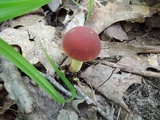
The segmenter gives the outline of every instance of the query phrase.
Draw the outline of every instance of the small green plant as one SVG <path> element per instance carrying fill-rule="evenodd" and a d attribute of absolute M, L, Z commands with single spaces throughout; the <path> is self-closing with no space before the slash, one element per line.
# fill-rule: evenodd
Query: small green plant
<path fill-rule="evenodd" d="M 7 43 L 4 40 L 0 39 L 0 54 L 2 55 L 14 64 L 21 70 L 25 73 L 33 80 L 42 88 L 54 99 L 58 102 L 61 103 L 68 102 L 75 98 L 76 94 L 76 92 L 73 86 L 63 74 L 57 67 L 53 61 L 51 59 L 47 53 L 47 51 L 42 47 L 43 50 L 47 58 L 57 73 L 72 93 L 72 97 L 70 99 L 66 100 L 61 96 L 51 84 L 47 81 L 45 77 L 43 77 L 37 69 L 31 64 L 18 52 L 11 46 Z M 40 0 L 36 1 L 32 0 L 0 0 L 0 22 L 4 21 L 11 18 L 21 15 L 39 7 L 49 2 L 51 0 Z"/>
<path fill-rule="evenodd" d="M 89 4 L 88 11 L 86 19 L 86 23 L 88 21 L 91 14 L 91 13 L 93 6 L 93 0 L 89 0 Z"/>
<path fill-rule="evenodd" d="M 85 22 L 87 22 L 88 21 L 91 14 L 91 13 L 93 6 L 93 0 L 89 0 L 89 5 L 87 14 Z M 77 1 L 73 0 L 71 1 L 77 5 L 77 6 L 81 6 Z"/>

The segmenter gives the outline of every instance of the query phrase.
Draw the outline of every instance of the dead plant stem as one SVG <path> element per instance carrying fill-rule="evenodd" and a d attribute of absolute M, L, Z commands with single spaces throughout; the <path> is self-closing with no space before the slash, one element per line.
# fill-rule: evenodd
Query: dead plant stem
<path fill-rule="evenodd" d="M 133 67 L 129 67 L 129 66 L 116 63 L 105 61 L 106 62 L 101 62 L 101 64 L 116 68 L 118 68 L 122 71 L 135 74 L 137 75 L 146 76 L 144 77 L 149 77 L 160 78 L 160 73 L 158 73 L 150 71 L 144 71 L 140 69 L 134 69 Z"/>

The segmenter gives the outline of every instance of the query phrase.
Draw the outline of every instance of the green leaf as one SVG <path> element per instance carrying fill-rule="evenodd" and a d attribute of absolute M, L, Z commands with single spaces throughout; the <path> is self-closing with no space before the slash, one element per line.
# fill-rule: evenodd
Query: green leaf
<path fill-rule="evenodd" d="M 77 1 L 73 0 L 71 1 L 78 6 L 81 6 Z"/>
<path fill-rule="evenodd" d="M 61 103 L 67 102 L 64 99 L 55 89 L 49 82 L 49 81 L 46 80 L 35 67 L 26 60 L 20 53 L 15 50 L 14 49 L 13 47 L 9 45 L 4 41 L 1 38 L 0 41 L 0 54 L 2 55 L 14 64 L 21 70 L 25 73 L 41 87 L 54 99 L 58 102 Z M 70 89 L 71 89 L 73 94 L 74 94 L 71 99 L 73 99 L 75 95 L 75 91 L 73 90 L 73 86 L 71 86 L 71 84 L 65 81 L 65 82 Z"/>
<path fill-rule="evenodd" d="M 85 23 L 86 22 L 87 22 L 91 14 L 91 13 L 93 6 L 93 0 L 89 0 L 89 5 L 87 15 Z"/>
<path fill-rule="evenodd" d="M 93 6 L 93 0 L 89 0 L 89 5 L 87 14 L 86 19 L 85 23 L 86 22 L 87 22 L 91 14 L 91 13 Z M 73 0 L 71 1 L 76 4 L 76 5 L 80 7 L 81 6 L 77 1 Z"/>
<path fill-rule="evenodd" d="M 10 19 L 21 15 L 31 11 L 37 8 L 46 4 L 52 0 L 0 0 L 0 22 L 4 21 L 8 19 Z"/>
<path fill-rule="evenodd" d="M 70 99 L 66 100 L 66 102 L 70 102 L 72 100 L 76 97 L 76 92 L 73 86 L 64 75 L 58 68 L 54 62 L 48 54 L 46 50 L 43 46 L 41 42 L 39 41 L 43 51 L 45 54 L 45 55 L 52 66 L 58 75 L 67 86 L 71 92 L 72 93 L 72 97 Z"/>

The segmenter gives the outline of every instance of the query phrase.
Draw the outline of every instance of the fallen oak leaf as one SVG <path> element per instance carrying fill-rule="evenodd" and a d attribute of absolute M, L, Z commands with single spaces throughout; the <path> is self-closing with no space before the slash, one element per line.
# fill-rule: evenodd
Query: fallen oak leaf
<path fill-rule="evenodd" d="M 61 50 L 58 46 L 53 39 L 55 36 L 56 29 L 53 27 L 45 25 L 46 24 L 42 22 L 41 24 L 41 22 L 30 26 L 22 27 L 19 29 L 8 28 L 4 30 L 0 33 L 0 37 L 10 44 L 12 44 L 20 46 L 22 50 L 22 54 L 30 63 L 35 64 L 39 62 L 45 67 L 48 73 L 53 74 L 54 74 L 54 71 L 50 64 L 48 64 L 47 59 L 44 54 L 41 47 L 38 42 L 39 39 L 40 41 L 41 39 L 42 43 L 47 50 L 49 54 L 55 62 L 56 64 L 60 64 L 63 59 L 62 51 Z M 33 39 L 33 41 L 28 40 L 30 39 Z M 30 38 L 31 37 L 33 38 Z"/>
<path fill-rule="evenodd" d="M 155 13 L 160 12 L 160 10 L 155 8 L 153 8 L 146 6 L 134 5 L 130 5 L 118 3 L 112 3 L 110 2 L 106 5 L 108 6 L 103 6 L 100 8 L 94 6 L 90 17 L 86 25 L 93 29 L 98 33 L 100 33 L 106 28 L 112 24 L 119 21 L 127 20 L 132 20 L 134 22 L 144 22 L 144 18 L 149 17 Z"/>
<path fill-rule="evenodd" d="M 102 57 L 100 58 L 106 57 L 121 56 L 133 56 L 140 53 L 160 53 L 160 47 L 159 45 L 155 46 L 150 46 L 134 45 L 130 45 L 126 43 L 113 42 L 101 41 L 102 49 L 98 57 Z"/>
<path fill-rule="evenodd" d="M 112 68 L 108 66 L 100 64 L 96 64 L 98 65 L 88 67 L 85 71 L 80 74 L 80 75 L 84 80 L 107 98 L 115 103 L 119 104 L 122 107 L 127 111 L 129 112 L 130 111 L 127 105 L 124 103 L 123 98 L 124 93 L 128 87 L 134 83 L 138 83 L 141 84 L 141 76 L 133 75 L 129 73 L 126 73 L 122 72 L 122 74 L 118 74 L 119 70 L 118 69 L 113 72 L 113 75 L 112 72 L 114 68 Z"/>
<path fill-rule="evenodd" d="M 138 56 L 124 57 L 119 61 L 116 63 L 119 64 L 124 65 L 129 67 L 127 68 L 131 67 L 138 70 L 138 69 L 142 71 L 145 71 L 149 68 L 151 68 L 155 70 L 160 71 L 160 65 L 159 63 L 160 59 L 160 55 L 158 54 L 150 54 L 152 55 L 144 56 Z"/>
<path fill-rule="evenodd" d="M 110 38 L 114 38 L 120 40 L 121 41 L 128 40 L 129 39 L 125 31 L 123 30 L 121 25 L 119 24 L 121 23 L 116 23 L 110 26 L 105 30 L 104 29 L 104 34 L 108 35 Z"/>

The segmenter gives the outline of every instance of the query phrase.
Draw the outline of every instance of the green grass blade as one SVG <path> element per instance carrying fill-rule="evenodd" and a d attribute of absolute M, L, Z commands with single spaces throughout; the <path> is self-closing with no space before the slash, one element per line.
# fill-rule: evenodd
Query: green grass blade
<path fill-rule="evenodd" d="M 86 21 L 84 22 L 87 22 L 91 14 L 91 13 L 93 6 L 93 0 L 89 0 L 89 4 L 87 16 L 86 17 Z"/>
<path fill-rule="evenodd" d="M 0 54 L 2 55 L 17 66 L 20 69 L 25 73 L 33 80 L 42 88 L 54 99 L 58 102 L 60 103 L 64 103 L 66 101 L 63 98 L 55 89 L 39 72 L 36 68 L 25 59 L 20 53 L 13 49 L 13 47 L 9 45 L 4 41 L 1 38 L 0 40 Z"/>
<path fill-rule="evenodd" d="M 40 42 L 42 49 L 45 54 L 45 55 L 52 66 L 58 75 L 67 86 L 71 92 L 72 93 L 72 97 L 70 99 L 66 100 L 66 102 L 70 102 L 72 100 L 76 97 L 76 92 L 73 86 L 64 75 L 58 68 L 54 62 L 48 54 L 46 50 L 43 46 L 41 42 Z"/>
<path fill-rule="evenodd" d="M 89 5 L 87 14 L 86 19 L 85 23 L 86 22 L 87 22 L 91 14 L 91 13 L 93 6 L 93 0 L 89 0 Z M 73 0 L 71 1 L 77 5 L 77 6 L 81 6 L 77 1 Z"/>
<path fill-rule="evenodd" d="M 8 19 L 10 19 L 21 15 L 31 11 L 37 8 L 46 4 L 52 0 L 0 0 L 0 22 L 4 21 Z"/>
<path fill-rule="evenodd" d="M 77 1 L 73 0 L 71 1 L 78 6 L 81 6 Z"/>

